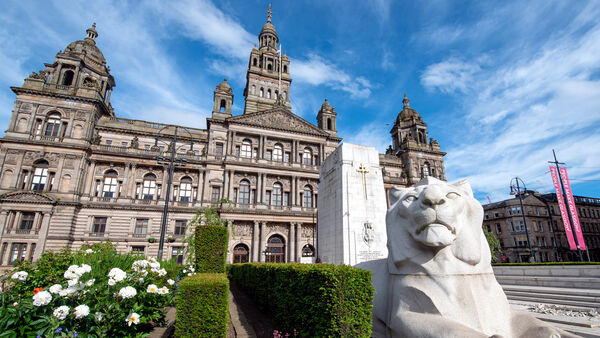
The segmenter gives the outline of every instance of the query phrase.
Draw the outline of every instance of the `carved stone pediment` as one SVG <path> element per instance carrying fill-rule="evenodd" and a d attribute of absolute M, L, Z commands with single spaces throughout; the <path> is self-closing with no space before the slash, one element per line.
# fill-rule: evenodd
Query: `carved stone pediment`
<path fill-rule="evenodd" d="M 0 197 L 0 201 L 5 202 L 15 202 L 38 203 L 54 203 L 56 200 L 52 197 L 42 193 L 29 191 L 25 192 L 14 192 L 5 194 Z"/>
<path fill-rule="evenodd" d="M 225 121 L 229 123 L 236 123 L 269 129 L 273 129 L 296 132 L 307 134 L 322 136 L 329 136 L 326 132 L 322 130 L 305 120 L 294 114 L 290 111 L 284 108 L 276 108 L 274 109 L 260 112 L 241 115 L 229 118 Z"/>

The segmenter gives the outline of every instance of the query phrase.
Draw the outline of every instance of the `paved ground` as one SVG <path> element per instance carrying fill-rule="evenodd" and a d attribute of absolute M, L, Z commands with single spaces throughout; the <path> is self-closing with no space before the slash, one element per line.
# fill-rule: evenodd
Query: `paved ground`
<path fill-rule="evenodd" d="M 230 282 L 230 299 L 229 303 L 230 323 L 228 334 L 228 338 L 247 337 L 272 338 L 274 329 L 272 321 L 260 311 L 256 307 L 249 297 L 245 294 L 232 282 Z"/>

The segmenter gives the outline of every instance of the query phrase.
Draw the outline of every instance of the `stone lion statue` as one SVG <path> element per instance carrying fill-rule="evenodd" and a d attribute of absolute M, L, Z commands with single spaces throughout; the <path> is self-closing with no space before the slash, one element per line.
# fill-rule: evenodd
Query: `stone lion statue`
<path fill-rule="evenodd" d="M 452 185 L 429 176 L 411 188 L 393 188 L 389 193 L 390 207 L 386 215 L 388 258 L 361 263 L 356 267 L 372 270 L 375 290 L 373 316 L 373 337 L 498 337 L 577 337 L 526 314 L 512 312 L 504 292 L 496 280 L 490 263 L 491 254 L 482 230 L 483 210 L 480 204 L 475 200 L 469 183 L 462 180 Z"/>

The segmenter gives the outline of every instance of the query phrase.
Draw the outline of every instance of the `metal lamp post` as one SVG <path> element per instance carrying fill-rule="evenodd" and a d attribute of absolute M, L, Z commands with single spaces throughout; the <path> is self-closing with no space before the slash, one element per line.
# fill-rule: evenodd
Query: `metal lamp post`
<path fill-rule="evenodd" d="M 171 188 L 175 165 L 183 165 L 186 161 L 185 157 L 177 156 L 176 158 L 176 146 L 178 129 L 182 129 L 190 135 L 191 140 L 190 152 L 193 152 L 193 144 L 194 146 L 192 135 L 186 128 L 177 126 L 168 125 L 159 130 L 156 135 L 154 148 L 158 150 L 158 145 L 160 133 L 171 126 L 175 128 L 170 149 L 170 154 L 167 156 L 157 156 L 157 162 L 160 164 L 167 164 L 168 168 L 167 184 L 165 196 L 165 202 L 162 215 L 160 233 L 159 245 L 157 258 L 162 260 L 167 223 Z"/>
<path fill-rule="evenodd" d="M 523 186 L 523 193 L 527 190 L 524 182 L 520 178 L 516 177 L 511 180 L 510 185 L 511 191 L 510 195 L 517 195 L 519 199 L 521 212 L 525 228 L 526 237 L 531 259 L 535 262 L 536 260 L 535 255 L 532 250 L 530 238 L 528 229 L 526 221 L 525 212 L 523 203 L 520 182 Z M 512 184 L 514 180 L 515 184 Z M 516 183 L 516 188 L 515 186 Z"/>

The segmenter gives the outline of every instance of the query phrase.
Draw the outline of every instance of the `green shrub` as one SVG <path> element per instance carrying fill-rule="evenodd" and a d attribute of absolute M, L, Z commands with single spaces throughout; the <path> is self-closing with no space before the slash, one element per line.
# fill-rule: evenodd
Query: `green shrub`
<path fill-rule="evenodd" d="M 238 285 L 254 300 L 258 307 L 273 318 L 276 328 L 284 332 L 304 337 L 330 337 L 334 336 L 351 337 L 370 337 L 372 324 L 372 303 L 374 290 L 371 284 L 370 272 L 344 265 L 338 266 L 326 264 L 281 264 L 248 263 L 244 264 L 234 264 L 228 267 L 230 278 Z"/>
<path fill-rule="evenodd" d="M 228 304 L 229 282 L 225 274 L 215 273 L 205 273 L 185 278 L 180 284 L 177 299 L 177 310 L 175 328 L 175 337 L 226 337 L 228 326 Z"/>
<path fill-rule="evenodd" d="M 199 273 L 224 273 L 227 252 L 228 238 L 228 231 L 226 227 L 209 225 L 202 225 L 195 228 L 195 255 L 196 271 Z"/>

